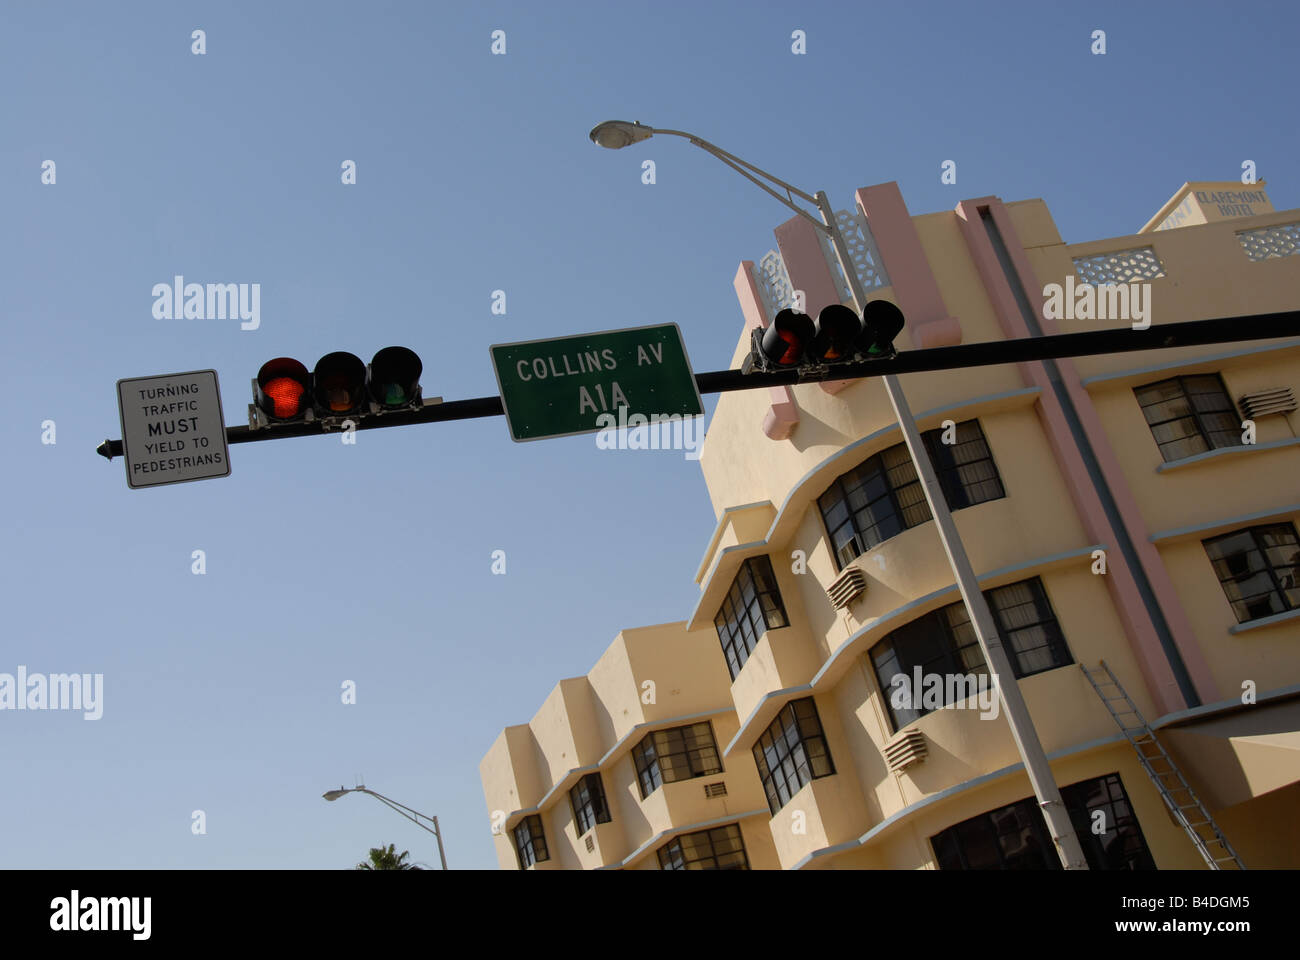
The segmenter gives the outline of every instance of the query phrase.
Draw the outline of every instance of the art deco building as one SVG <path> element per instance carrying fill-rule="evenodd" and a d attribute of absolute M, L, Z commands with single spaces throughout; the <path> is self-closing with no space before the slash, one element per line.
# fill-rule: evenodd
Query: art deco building
<path fill-rule="evenodd" d="M 699 457 L 718 522 L 701 533 L 700 600 L 682 622 L 623 631 L 587 676 L 560 681 L 530 722 L 505 728 L 480 765 L 503 868 L 989 869 L 1060 865 L 1004 715 L 979 697 L 988 672 L 882 382 L 878 378 L 722 394 Z M 901 381 L 1091 869 L 1300 867 L 1300 416 L 1300 328 L 1292 338 L 911 374 Z M 1136 234 L 1067 245 L 1043 200 L 968 199 L 941 213 L 910 214 L 894 182 L 858 190 L 854 211 L 839 214 L 863 288 L 905 312 L 900 350 L 1300 309 L 1300 210 L 1274 212 L 1262 184 L 1188 183 Z M 751 331 L 801 295 L 808 313 L 851 297 L 816 228 L 797 216 L 775 229 L 779 251 L 740 266 L 734 282 L 744 321 L 731 367 L 748 355 Z"/>

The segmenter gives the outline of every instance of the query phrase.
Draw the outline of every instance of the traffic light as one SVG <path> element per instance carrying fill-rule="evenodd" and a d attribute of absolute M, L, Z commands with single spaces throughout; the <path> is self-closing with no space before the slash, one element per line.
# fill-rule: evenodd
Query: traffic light
<path fill-rule="evenodd" d="M 767 371 L 797 367 L 817 367 L 863 359 L 878 359 L 894 355 L 893 341 L 904 326 L 904 316 L 897 306 L 887 300 L 880 299 L 867 302 L 861 320 L 852 308 L 834 303 L 821 310 L 815 323 L 808 315 L 787 308 L 780 311 L 769 326 L 754 330 L 751 353 L 741 368 L 744 372 Z"/>
<path fill-rule="evenodd" d="M 816 326 L 816 333 L 810 348 L 810 359 L 831 362 L 848 360 L 852 359 L 855 347 L 855 341 L 863 326 L 857 315 L 851 308 L 838 304 L 833 304 L 824 308 L 819 314 Z"/>
<path fill-rule="evenodd" d="M 253 383 L 254 403 L 249 407 L 251 429 L 262 429 L 280 424 L 347 419 L 406 410 L 418 410 L 424 406 L 420 384 L 422 365 L 418 355 L 404 347 L 387 347 L 377 352 L 369 365 L 349 352 L 334 352 L 322 356 L 311 373 L 300 361 L 285 357 L 273 359 L 263 365 Z"/>
<path fill-rule="evenodd" d="M 867 358 L 874 358 L 890 356 L 894 353 L 893 341 L 904 326 L 905 319 L 900 309 L 890 301 L 878 299 L 866 304 L 864 309 L 862 331 L 858 338 L 856 345 L 859 353 Z"/>
<path fill-rule="evenodd" d="M 273 421 L 288 421 L 298 419 L 309 405 L 305 400 L 310 390 L 310 376 L 306 368 L 294 359 L 282 357 L 271 360 L 262 366 L 254 383 L 255 406 Z"/>
<path fill-rule="evenodd" d="M 773 321 L 761 334 L 760 349 L 765 358 L 771 363 L 782 367 L 796 366 L 815 335 L 814 323 L 807 315 L 788 309 L 782 309 Z"/>

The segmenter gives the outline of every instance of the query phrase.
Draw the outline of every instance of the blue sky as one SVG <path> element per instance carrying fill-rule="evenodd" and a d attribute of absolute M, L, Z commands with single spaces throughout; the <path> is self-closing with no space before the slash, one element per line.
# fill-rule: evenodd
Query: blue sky
<path fill-rule="evenodd" d="M 349 4 L 275 3 L 5 4 L 0 13 L 0 269 L 10 415 L 0 420 L 6 524 L 0 558 L 0 671 L 103 673 L 104 716 L 0 710 L 0 868 L 344 868 L 389 842 L 436 866 L 434 839 L 364 795 L 324 803 L 322 791 L 357 781 L 440 819 L 452 868 L 496 867 L 477 765 L 502 726 L 527 721 L 559 678 L 585 673 L 622 627 L 684 619 L 698 595 L 692 577 L 715 523 L 698 465 L 674 451 L 598 451 L 592 436 L 513 444 L 502 418 L 364 432 L 353 447 L 323 436 L 232 447 L 231 477 L 129 491 L 122 463 L 94 455 L 99 441 L 120 436 L 114 383 L 121 378 L 216 368 L 228 424 L 243 422 L 250 381 L 264 360 L 408 345 L 424 358 L 424 393 L 459 399 L 496 394 L 489 344 L 676 321 L 697 372 L 726 367 L 743 324 L 731 283 L 740 260 L 761 258 L 789 212 L 714 159 L 673 137 L 613 153 L 587 141 L 595 122 L 619 118 L 694 132 L 845 208 L 855 188 L 896 179 L 913 214 L 945 210 L 968 196 L 1045 197 L 1067 242 L 1134 233 L 1186 179 L 1236 179 L 1252 159 L 1277 209 L 1300 207 L 1300 137 L 1294 119 L 1295 4 L 1192 4 L 745 3 Z M 261 283 L 261 327 L 245 332 L 235 320 L 155 320 L 151 288 L 179 274 L 194 282 Z M 1090 54 L 1092 30 L 1106 30 L 1107 54 Z M 957 185 L 940 183 L 940 164 L 956 161 Z M 342 161 L 356 162 L 357 184 L 340 184 Z M 807 55 L 791 53 L 793 30 L 806 31 Z M 507 574 L 492 575 L 492 551 L 506 551 Z M 506 31 L 506 55 L 489 52 L 495 29 Z M 507 291 L 506 315 L 490 312 L 495 289 Z M 191 53 L 192 30 L 206 31 L 206 54 Z M 641 183 L 642 160 L 656 161 L 656 184 Z M 345 680 L 357 683 L 357 704 L 340 703 Z M 56 161 L 56 184 L 41 184 L 44 160 Z M 191 573 L 193 550 L 205 551 L 207 573 Z M 207 834 L 192 833 L 192 811 L 205 811 Z M 56 421 L 56 444 L 41 443 L 44 420 Z"/>

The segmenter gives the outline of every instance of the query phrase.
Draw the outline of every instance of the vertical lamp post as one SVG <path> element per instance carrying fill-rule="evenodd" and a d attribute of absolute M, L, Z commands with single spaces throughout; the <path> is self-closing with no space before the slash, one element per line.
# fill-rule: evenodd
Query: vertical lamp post
<path fill-rule="evenodd" d="M 1087 863 L 1056 784 L 996 627 L 952 518 L 932 464 L 897 376 L 889 375 L 882 378 L 940 536 L 979 643 L 1006 712 L 1007 721 L 1059 855 L 1065 869 L 1087 869 Z M 682 137 L 721 160 L 809 222 L 830 239 L 841 268 L 849 284 L 855 309 L 860 317 L 866 304 L 865 293 L 825 191 L 810 195 L 690 133 L 619 121 L 608 121 L 595 126 L 589 138 L 600 146 L 616 150 L 660 134 Z M 793 203 L 795 195 L 818 209 L 820 220 Z M 784 197 L 767 183 L 775 184 L 786 192 Z"/>
<path fill-rule="evenodd" d="M 333 801 L 347 793 L 356 792 L 365 793 L 375 797 L 400 814 L 415 823 L 423 829 L 434 834 L 437 840 L 441 866 L 444 871 L 448 869 L 437 817 L 423 814 L 382 795 L 363 786 L 353 788 L 340 788 L 336 790 L 330 790 L 321 795 L 328 801 Z M 430 827 L 417 818 L 423 818 L 431 822 L 434 826 Z"/>

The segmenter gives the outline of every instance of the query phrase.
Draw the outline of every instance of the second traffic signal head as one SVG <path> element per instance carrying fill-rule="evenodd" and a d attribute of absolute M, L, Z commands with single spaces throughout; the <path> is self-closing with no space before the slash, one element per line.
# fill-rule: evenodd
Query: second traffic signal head
<path fill-rule="evenodd" d="M 355 355 L 345 352 L 334 352 L 324 356 L 318 361 L 313 376 L 313 398 L 318 408 L 333 414 L 344 414 L 357 411 L 363 403 L 367 376 L 366 364 Z"/>
<path fill-rule="evenodd" d="M 852 359 L 855 341 L 863 326 L 854 310 L 839 304 L 832 304 L 820 310 L 816 325 L 816 332 L 808 352 L 811 360 L 829 362 Z"/>

